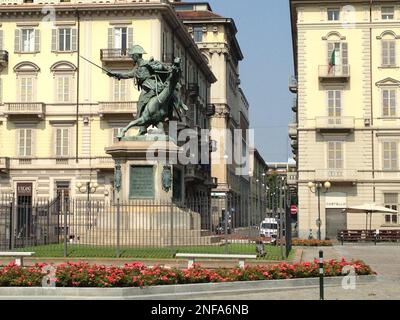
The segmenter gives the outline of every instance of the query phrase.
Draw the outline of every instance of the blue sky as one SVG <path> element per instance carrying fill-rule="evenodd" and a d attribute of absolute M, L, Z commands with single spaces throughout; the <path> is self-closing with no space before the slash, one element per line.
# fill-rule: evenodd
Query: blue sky
<path fill-rule="evenodd" d="M 241 85 L 250 103 L 251 110 L 250 115 L 251 127 L 255 129 L 255 143 L 257 148 L 266 161 L 286 161 L 291 154 L 287 128 L 288 122 L 292 120 L 291 104 L 294 96 L 288 91 L 288 80 L 293 71 L 293 61 L 288 0 L 208 0 L 214 12 L 234 19 L 238 29 L 237 36 L 245 58 L 240 67 Z"/>

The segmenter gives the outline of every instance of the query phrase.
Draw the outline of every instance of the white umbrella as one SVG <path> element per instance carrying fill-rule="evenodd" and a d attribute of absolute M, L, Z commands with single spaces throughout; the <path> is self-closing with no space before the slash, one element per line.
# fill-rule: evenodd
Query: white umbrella
<path fill-rule="evenodd" d="M 370 228 L 371 230 L 372 220 L 372 214 L 375 213 L 397 213 L 397 211 L 392 209 L 387 208 L 383 206 L 376 205 L 375 203 L 369 203 L 371 204 L 367 204 L 351 207 L 349 207 L 343 210 L 346 212 L 361 213 L 365 213 L 366 215 L 366 230 L 368 230 L 368 214 L 370 214 Z"/>

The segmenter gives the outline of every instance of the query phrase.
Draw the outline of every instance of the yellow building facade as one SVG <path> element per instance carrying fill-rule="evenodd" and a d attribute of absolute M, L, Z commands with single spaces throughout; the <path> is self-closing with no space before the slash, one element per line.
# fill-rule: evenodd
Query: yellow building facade
<path fill-rule="evenodd" d="M 113 200 L 114 162 L 105 152 L 105 148 L 113 144 L 120 129 L 128 124 L 136 114 L 136 105 L 139 94 L 133 80 L 116 80 L 108 77 L 105 71 L 90 64 L 85 59 L 92 61 L 108 71 L 126 72 L 134 67 L 125 50 L 134 44 L 140 44 L 146 51 L 145 59 L 153 58 L 170 64 L 174 57 L 181 57 L 184 69 L 182 95 L 190 110 L 178 124 L 179 128 L 192 127 L 209 128 L 209 117 L 206 110 L 210 99 L 210 86 L 216 79 L 206 61 L 169 3 L 161 0 L 140 1 L 136 0 L 101 3 L 94 1 L 51 1 L 45 5 L 38 1 L 3 1 L 0 10 L 0 195 L 26 191 L 33 198 L 54 197 L 63 190 L 71 197 L 85 196 L 85 186 L 91 182 L 92 198 Z M 189 191 L 194 195 L 208 195 L 213 184 L 210 171 L 202 171 L 202 183 L 193 184 L 190 179 L 194 173 L 187 173 Z"/>
<path fill-rule="evenodd" d="M 328 190 L 321 188 L 320 200 L 321 238 L 335 238 L 339 229 L 366 229 L 366 215 L 341 212 L 346 207 L 374 202 L 398 210 L 400 187 L 399 153 L 400 131 L 399 87 L 400 79 L 398 74 L 400 59 L 400 1 L 349 1 L 345 7 L 341 1 L 312 1 L 290 0 L 296 80 L 291 82 L 290 90 L 297 95 L 296 104 L 293 109 L 297 112 L 295 121 L 289 128 L 298 168 L 299 219 L 299 237 L 317 236 L 318 197 L 308 186 L 309 182 L 330 182 L 332 186 Z M 400 227 L 398 214 L 375 214 L 367 223 L 369 229 L 396 229 Z"/>
<path fill-rule="evenodd" d="M 178 1 L 174 1 L 174 6 L 179 17 L 185 25 L 201 51 L 218 81 L 212 84 L 210 90 L 210 99 L 212 111 L 210 124 L 211 128 L 221 132 L 231 132 L 231 135 L 225 135 L 218 142 L 217 147 L 218 159 L 211 165 L 212 176 L 218 178 L 218 186 L 212 190 L 213 195 L 218 198 L 224 197 L 228 194 L 239 197 L 249 195 L 250 189 L 248 172 L 244 175 L 239 173 L 238 168 L 245 167 L 236 162 L 231 155 L 236 151 L 245 158 L 249 158 L 249 139 L 246 135 L 249 124 L 249 103 L 240 85 L 239 63 L 245 58 L 236 37 L 238 31 L 233 18 L 227 18 L 213 11 L 209 4 L 205 2 L 195 2 L 191 3 Z M 235 130 L 242 130 L 243 139 L 240 143 L 236 141 L 232 143 Z"/>

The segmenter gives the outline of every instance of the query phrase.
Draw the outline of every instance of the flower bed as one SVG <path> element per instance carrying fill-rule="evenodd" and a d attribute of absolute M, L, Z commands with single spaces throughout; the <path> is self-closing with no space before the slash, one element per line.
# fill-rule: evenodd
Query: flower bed
<path fill-rule="evenodd" d="M 124 265 L 123 267 L 92 265 L 83 262 L 61 264 L 55 267 L 55 282 L 57 287 L 138 287 L 162 285 L 222 282 L 248 281 L 282 279 L 305 278 L 318 277 L 318 260 L 297 264 L 290 264 L 284 263 L 265 266 L 249 266 L 244 269 L 237 268 L 231 269 L 221 269 L 211 270 L 201 268 L 197 263 L 194 268 L 181 270 L 173 268 L 165 268 L 158 266 L 150 268 L 141 263 L 136 262 Z M 37 287 L 42 285 L 42 279 L 48 273 L 43 271 L 44 264 L 37 264 L 32 267 L 23 268 L 14 264 L 10 264 L 0 269 L 0 286 L 29 287 Z M 332 260 L 325 262 L 325 273 L 327 277 L 341 276 L 343 267 L 352 265 L 357 275 L 370 275 L 375 274 L 370 267 L 360 261 L 347 262 L 344 258 L 340 261 Z"/>
<path fill-rule="evenodd" d="M 295 246 L 333 246 L 333 245 L 332 241 L 328 240 L 307 239 L 306 239 L 293 239 L 292 241 L 292 245 Z"/>

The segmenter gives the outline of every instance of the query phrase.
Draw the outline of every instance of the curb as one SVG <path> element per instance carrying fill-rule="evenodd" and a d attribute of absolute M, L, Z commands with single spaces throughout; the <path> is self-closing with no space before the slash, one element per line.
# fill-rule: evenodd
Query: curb
<path fill-rule="evenodd" d="M 319 284 L 319 278 L 308 278 L 304 279 L 274 280 L 224 283 L 195 284 L 177 285 L 170 285 L 139 288 L 66 288 L 18 287 L 4 287 L 0 288 L 0 300 L 89 300 L 160 300 L 169 299 L 167 300 L 191 299 L 201 296 L 212 294 L 213 296 L 221 294 L 270 292 L 279 291 L 296 290 L 310 288 L 318 288 Z M 325 277 L 325 287 L 334 287 L 341 286 L 344 277 Z M 371 276 L 357 276 L 356 279 L 358 285 L 373 283 L 377 282 L 377 276 L 373 275 Z"/>

